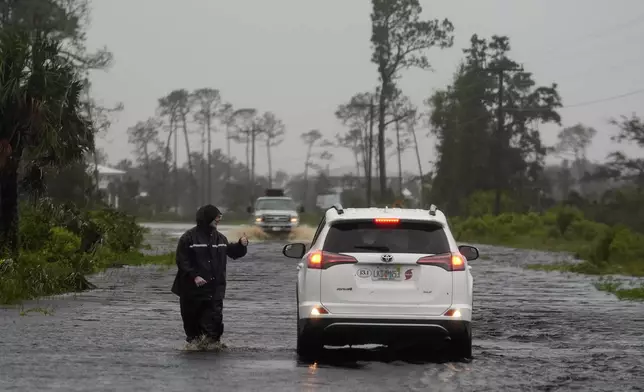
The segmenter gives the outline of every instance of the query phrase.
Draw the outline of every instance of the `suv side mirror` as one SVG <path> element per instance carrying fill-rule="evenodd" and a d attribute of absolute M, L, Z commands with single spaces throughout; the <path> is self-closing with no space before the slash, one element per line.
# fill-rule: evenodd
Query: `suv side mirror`
<path fill-rule="evenodd" d="M 246 210 L 249 214 L 254 212 L 254 210 L 252 206 L 248 206 Z"/>
<path fill-rule="evenodd" d="M 288 244 L 284 246 L 283 251 L 284 256 L 291 258 L 301 259 L 304 255 L 306 252 L 306 245 L 302 243 L 294 243 L 292 244 Z"/>
<path fill-rule="evenodd" d="M 303 207 L 302 205 L 298 207 L 297 210 L 298 213 L 304 213 L 305 211 L 304 205 Z"/>
<path fill-rule="evenodd" d="M 468 261 L 475 260 L 479 258 L 479 251 L 476 247 L 467 245 L 460 245 L 458 248 L 460 252 Z"/>

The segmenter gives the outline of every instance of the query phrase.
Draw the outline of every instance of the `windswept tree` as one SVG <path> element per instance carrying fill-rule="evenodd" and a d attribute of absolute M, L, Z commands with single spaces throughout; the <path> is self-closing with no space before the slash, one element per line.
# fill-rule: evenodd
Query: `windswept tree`
<path fill-rule="evenodd" d="M 585 126 L 579 123 L 573 126 L 562 129 L 558 135 L 558 142 L 554 147 L 555 153 L 564 158 L 564 167 L 561 168 L 569 175 L 573 174 L 573 181 L 579 185 L 581 194 L 586 194 L 586 183 L 584 180 L 589 165 L 586 156 L 587 150 L 597 132 L 594 128 Z M 565 191 L 564 195 L 568 195 L 570 183 L 570 179 L 567 177 L 568 184 L 561 183 Z M 567 168 L 567 161 L 569 157 L 573 157 L 572 172 Z"/>
<path fill-rule="evenodd" d="M 370 202 L 372 183 L 371 185 L 374 143 L 373 136 L 373 130 L 375 118 L 374 102 L 377 97 L 371 93 L 360 93 L 355 95 L 346 103 L 339 105 L 335 113 L 336 118 L 344 125 L 349 128 L 348 134 L 340 135 L 339 141 L 344 141 L 354 139 L 358 136 L 358 132 L 360 133 L 358 146 L 360 150 L 355 157 L 361 159 L 366 186 L 366 200 Z"/>
<path fill-rule="evenodd" d="M 499 127 L 497 119 L 499 85 L 497 76 L 486 70 L 490 68 L 520 68 L 509 56 L 510 46 L 508 37 L 494 36 L 489 40 L 473 35 L 470 41 L 470 47 L 464 50 L 465 58 L 459 67 L 450 86 L 433 94 L 427 102 L 431 108 L 430 125 L 433 133 L 437 138 L 436 172 L 432 185 L 432 199 L 445 205 L 448 213 L 452 215 L 466 213 L 467 200 L 476 192 L 495 192 L 494 211 L 498 212 L 501 208 L 495 193 L 501 191 L 504 197 L 522 201 L 523 205 L 534 205 L 530 199 L 538 197 L 546 150 L 541 141 L 537 123 L 560 123 L 560 117 L 556 109 L 562 105 L 556 85 L 537 86 L 530 72 L 524 71 L 504 75 L 504 99 L 502 104 L 505 114 L 504 124 Z M 469 181 L 453 181 L 465 178 Z"/>
<path fill-rule="evenodd" d="M 302 197 L 303 202 L 306 203 L 307 199 L 308 189 L 308 180 L 309 168 L 311 168 L 315 165 L 312 159 L 315 145 L 321 140 L 323 136 L 319 130 L 314 129 L 307 132 L 302 133 L 300 137 L 307 147 L 304 168 L 304 176 L 303 180 L 305 185 L 304 193 Z"/>
<path fill-rule="evenodd" d="M 231 159 L 231 142 L 234 138 L 233 130 L 235 125 L 235 109 L 231 103 L 225 103 L 221 105 L 220 110 L 218 114 L 220 119 L 220 123 L 225 127 L 226 141 L 226 154 L 229 159 Z M 227 179 L 231 179 L 231 165 L 228 165 Z"/>
<path fill-rule="evenodd" d="M 206 137 L 207 145 L 207 180 L 205 185 L 207 188 L 206 197 L 209 202 L 212 200 L 212 162 L 211 158 L 212 144 L 213 121 L 218 115 L 221 109 L 221 96 L 219 90 L 210 88 L 202 88 L 193 92 L 192 96 L 193 104 L 196 108 L 194 115 L 196 122 L 202 125 L 202 128 Z"/>
<path fill-rule="evenodd" d="M 192 156 L 190 151 L 189 134 L 187 123 L 187 118 L 191 110 L 191 102 L 189 92 L 185 89 L 172 90 L 167 96 L 159 99 L 159 107 L 160 115 L 166 117 L 168 121 L 169 129 L 168 142 L 166 151 L 169 152 L 169 147 L 170 137 L 174 134 L 174 167 L 175 179 L 174 177 L 175 188 L 179 185 L 177 159 L 178 153 L 178 135 L 179 129 L 183 130 L 187 161 L 189 169 L 189 179 L 194 192 L 193 197 L 197 198 L 197 185 L 194 170 L 192 163 Z M 177 205 L 179 205 L 179 200 L 175 199 Z M 166 152 L 166 157 L 170 156 Z"/>
<path fill-rule="evenodd" d="M 364 141 L 362 137 L 362 130 L 356 128 L 352 128 L 343 134 L 336 134 L 335 139 L 331 144 L 332 147 L 339 148 L 345 148 L 349 150 L 355 159 L 356 171 L 356 176 L 361 177 L 361 157 L 364 153 Z"/>
<path fill-rule="evenodd" d="M 89 122 L 93 124 L 96 133 L 95 138 L 103 138 L 112 125 L 112 118 L 114 114 L 122 111 L 124 107 L 122 103 L 118 103 L 112 107 L 103 106 L 96 101 L 91 95 L 91 84 L 87 78 L 84 83 L 85 86 L 82 101 L 83 103 L 84 113 Z M 92 157 L 94 165 L 93 175 L 94 173 L 94 185 L 96 190 L 98 190 L 99 182 L 99 176 L 98 167 L 100 159 L 96 150 Z"/>
<path fill-rule="evenodd" d="M 157 158 L 156 152 L 162 149 L 163 145 L 159 138 L 159 130 L 162 124 L 157 118 L 150 117 L 145 121 L 138 122 L 127 130 L 129 143 L 135 146 L 134 152 L 137 159 L 137 163 L 143 166 L 145 172 L 146 186 L 150 187 L 152 183 L 152 163 L 153 159 Z"/>
<path fill-rule="evenodd" d="M 271 148 L 279 145 L 284 141 L 285 127 L 284 123 L 271 112 L 267 112 L 258 120 L 260 132 L 262 133 L 266 145 L 268 169 L 268 177 L 269 187 L 273 187 L 273 175 L 271 153 Z"/>
<path fill-rule="evenodd" d="M 400 78 L 403 70 L 411 68 L 430 69 L 430 63 L 425 52 L 434 47 L 447 48 L 453 46 L 453 24 L 446 19 L 442 21 L 436 20 L 420 20 L 422 8 L 418 0 L 372 0 L 372 35 L 371 40 L 373 49 L 372 60 L 377 66 L 380 81 L 378 109 L 378 138 L 379 180 L 381 197 L 385 195 L 387 190 L 386 165 L 386 140 L 385 133 L 387 122 L 386 116 L 391 101 L 395 99 L 396 79 Z"/>
<path fill-rule="evenodd" d="M 405 132 L 406 120 L 416 117 L 416 109 L 408 97 L 398 93 L 397 99 L 391 103 L 394 120 L 396 134 L 395 149 L 395 155 L 397 156 L 398 168 L 398 183 L 399 187 L 398 192 L 402 196 L 403 187 L 402 170 L 402 158 L 403 152 L 407 150 L 412 145 L 412 141 L 408 132 Z"/>
<path fill-rule="evenodd" d="M 179 116 L 179 103 L 171 98 L 170 95 L 158 99 L 158 113 L 161 119 L 165 119 L 167 125 L 165 127 L 168 133 L 167 139 L 165 145 L 164 162 L 168 169 L 164 174 L 163 181 L 166 187 L 164 194 L 168 194 L 171 193 L 175 195 L 175 206 L 179 205 L 178 194 L 175 192 L 171 192 L 171 188 L 178 189 L 177 185 L 179 181 L 178 176 L 177 154 L 178 148 L 178 139 L 177 135 Z M 171 157 L 173 161 L 174 187 L 172 187 L 166 179 L 167 174 L 170 170 L 169 164 Z M 171 142 L 174 135 L 174 148 L 171 147 Z"/>
<path fill-rule="evenodd" d="M 82 161 L 85 153 L 94 149 L 94 132 L 91 125 L 82 114 L 81 95 L 84 87 L 74 68 L 61 53 L 61 44 L 57 41 L 26 32 L 16 32 L 10 29 L 0 30 L 0 85 L 0 190 L 0 247 L 10 254 L 16 255 L 19 249 L 18 236 L 18 170 L 24 164 L 40 167 L 60 167 L 69 163 Z"/>
<path fill-rule="evenodd" d="M 407 117 L 404 121 L 406 129 L 411 141 L 411 145 L 414 149 L 416 157 L 418 169 L 419 177 L 419 200 L 422 208 L 425 202 L 425 189 L 424 176 L 421 157 L 416 128 L 422 116 L 422 115 L 417 113 Z"/>
<path fill-rule="evenodd" d="M 592 139 L 596 136 L 597 132 L 594 128 L 585 126 L 579 123 L 573 126 L 562 129 L 558 135 L 558 142 L 555 147 L 555 151 L 559 154 L 565 156 L 572 155 L 575 161 L 581 161 L 586 159 L 586 154 L 588 147 L 592 144 Z"/>
<path fill-rule="evenodd" d="M 610 170 L 623 180 L 636 183 L 639 187 L 644 187 L 644 158 L 632 158 L 628 157 L 622 152 L 614 152 L 608 155 L 608 166 Z M 639 117 L 634 114 L 630 117 L 622 116 L 619 120 L 613 119 L 609 123 L 618 127 L 619 131 L 617 135 L 610 138 L 614 141 L 620 143 L 626 142 L 632 145 L 635 145 L 644 151 L 644 121 Z"/>
<path fill-rule="evenodd" d="M 248 185 L 250 189 L 254 189 L 255 181 L 254 165 L 255 155 L 255 142 L 259 133 L 259 129 L 257 125 L 257 110 L 252 108 L 243 108 L 234 111 L 233 115 L 234 127 L 236 132 L 231 136 L 233 140 L 240 144 L 245 144 L 246 148 L 246 165 L 249 169 L 248 176 Z M 248 195 L 252 199 L 254 195 Z"/>
<path fill-rule="evenodd" d="M 26 33 L 35 33 L 40 37 L 50 39 L 59 43 L 59 55 L 72 63 L 74 69 L 86 72 L 93 69 L 105 69 L 111 65 L 114 56 L 104 47 L 99 49 L 92 53 L 88 52 L 86 45 L 86 38 L 90 23 L 91 0 L 2 0 L 0 4 L 0 29 L 18 29 Z"/>

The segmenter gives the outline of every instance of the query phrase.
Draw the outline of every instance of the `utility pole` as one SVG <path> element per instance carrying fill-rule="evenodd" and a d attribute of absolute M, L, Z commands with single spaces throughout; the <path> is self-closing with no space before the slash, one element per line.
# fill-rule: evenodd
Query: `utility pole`
<path fill-rule="evenodd" d="M 504 67 L 500 66 L 488 68 L 487 70 L 494 73 L 498 76 L 499 83 L 498 94 L 497 123 L 497 131 L 495 147 L 496 152 L 492 155 L 496 157 L 495 166 L 495 171 L 493 174 L 495 178 L 495 196 L 494 213 L 498 216 L 501 212 L 501 197 L 502 191 L 507 183 L 505 173 L 503 160 L 505 157 L 506 149 L 505 149 L 508 139 L 505 134 L 504 113 L 503 103 L 504 95 L 504 76 L 506 71 L 519 71 L 523 68 L 515 67 Z"/>
<path fill-rule="evenodd" d="M 374 97 L 372 96 L 370 101 L 369 110 L 370 115 L 369 124 L 369 131 L 368 150 L 367 157 L 368 155 L 367 174 L 367 207 L 371 207 L 372 197 L 372 165 L 373 143 L 374 117 Z"/>
<path fill-rule="evenodd" d="M 206 113 L 207 140 L 207 163 L 208 167 L 207 172 L 207 194 L 206 192 L 207 198 L 206 203 L 203 204 L 213 203 L 212 196 L 212 152 L 211 129 L 211 122 L 212 116 L 210 106 Z"/>

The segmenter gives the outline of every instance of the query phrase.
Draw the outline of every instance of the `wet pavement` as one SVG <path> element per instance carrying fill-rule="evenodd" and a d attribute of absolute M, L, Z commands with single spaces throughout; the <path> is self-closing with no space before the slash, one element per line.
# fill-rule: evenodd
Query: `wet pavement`
<path fill-rule="evenodd" d="M 111 270 L 91 278 L 98 290 L 24 303 L 24 310 L 0 309 L 0 391 L 406 391 L 644 391 L 644 304 L 619 300 L 592 287 L 593 279 L 576 275 L 532 271 L 520 268 L 525 264 L 556 262 L 563 257 L 546 253 L 481 246 L 482 259 L 472 262 L 475 285 L 475 308 L 473 324 L 474 360 L 470 363 L 409 363 L 406 358 L 371 350 L 338 350 L 328 353 L 320 364 L 299 363 L 295 354 L 295 288 L 296 262 L 281 255 L 282 242 L 252 242 L 247 257 L 228 263 L 229 282 L 224 312 L 226 330 L 224 339 L 229 348 L 221 352 L 197 352 L 185 350 L 177 298 L 169 292 L 175 268 L 142 267 Z M 187 226 L 157 225 L 152 234 L 157 251 L 173 250 L 175 239 Z M 232 241 L 239 230 L 224 226 Z"/>

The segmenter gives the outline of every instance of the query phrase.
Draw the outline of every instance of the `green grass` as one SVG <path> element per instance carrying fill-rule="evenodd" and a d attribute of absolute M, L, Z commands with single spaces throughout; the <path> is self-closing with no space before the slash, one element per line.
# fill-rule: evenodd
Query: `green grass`
<path fill-rule="evenodd" d="M 600 280 L 594 284 L 598 290 L 605 291 L 615 295 L 615 296 L 621 300 L 640 301 L 644 301 L 644 284 L 642 284 L 638 287 L 624 287 L 623 283 L 610 280 Z"/>
<path fill-rule="evenodd" d="M 604 262 L 583 261 L 576 263 L 563 262 L 547 264 L 529 264 L 526 269 L 552 272 L 564 272 L 595 276 L 621 275 L 635 277 L 644 277 L 644 262 L 636 261 L 625 261 L 619 264 Z M 500 239 L 488 238 L 483 238 L 470 241 L 475 243 L 524 249 L 544 250 L 544 251 L 572 253 L 578 257 L 586 247 L 590 246 L 589 242 L 569 241 L 558 239 L 549 239 L 545 240 L 527 236 Z M 624 287 L 622 283 L 602 279 L 594 283 L 597 289 L 611 293 L 621 300 L 644 301 L 644 283 L 639 287 Z M 468 242 L 459 238 L 460 243 Z"/>
<path fill-rule="evenodd" d="M 470 242 L 475 243 L 488 245 L 509 247 L 521 249 L 528 249 L 549 251 L 558 252 L 566 252 L 577 253 L 583 246 L 588 246 L 588 242 L 577 242 L 554 239 L 536 239 L 532 236 L 515 236 L 517 237 L 499 238 L 490 237 L 472 238 L 459 238 L 458 241 L 462 243 Z"/>

